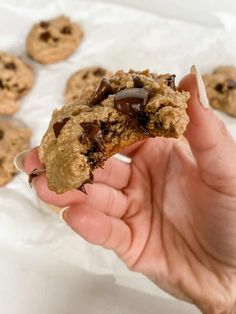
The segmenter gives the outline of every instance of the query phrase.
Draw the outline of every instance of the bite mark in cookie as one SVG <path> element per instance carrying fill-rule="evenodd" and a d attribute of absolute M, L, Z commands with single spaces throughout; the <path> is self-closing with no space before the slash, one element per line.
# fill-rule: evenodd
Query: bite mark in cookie
<path fill-rule="evenodd" d="M 175 76 L 169 74 L 159 75 L 151 73 L 147 70 L 140 72 L 132 70 L 127 73 L 120 70 L 109 79 L 103 78 L 97 88 L 88 88 L 83 90 L 79 100 L 74 103 L 66 105 L 59 110 L 54 111 L 50 125 L 41 143 L 39 150 L 40 161 L 45 165 L 49 188 L 57 193 L 62 193 L 76 188 L 85 192 L 84 184 L 92 181 L 92 173 L 94 169 L 102 166 L 107 159 L 129 145 L 150 137 L 161 136 L 177 138 L 183 134 L 188 123 L 188 118 L 186 111 L 189 93 L 176 91 L 174 81 Z M 59 126 L 59 131 L 55 133 L 55 125 Z"/>

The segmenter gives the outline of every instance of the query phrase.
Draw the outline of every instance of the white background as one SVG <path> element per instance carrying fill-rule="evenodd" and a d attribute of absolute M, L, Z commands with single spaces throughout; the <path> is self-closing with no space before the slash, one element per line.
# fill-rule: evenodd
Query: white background
<path fill-rule="evenodd" d="M 114 3 L 138 8 L 149 12 L 156 13 L 162 16 L 186 20 L 187 21 L 205 23 L 203 24 L 211 26 L 215 25 L 219 25 L 219 21 L 212 13 L 220 11 L 223 11 L 236 14 L 236 0 L 196 0 L 104 0 L 105 2 L 110 3 Z M 98 0 L 87 0 L 92 2 L 96 2 Z"/>

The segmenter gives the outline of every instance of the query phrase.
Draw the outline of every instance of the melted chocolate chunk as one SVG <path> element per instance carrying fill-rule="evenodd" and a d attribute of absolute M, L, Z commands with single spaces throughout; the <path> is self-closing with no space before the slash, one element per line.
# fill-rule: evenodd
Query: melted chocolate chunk
<path fill-rule="evenodd" d="M 88 145 L 89 143 L 88 138 L 84 135 L 86 134 L 81 134 L 81 136 L 77 139 L 79 140 L 81 144 Z"/>
<path fill-rule="evenodd" d="M 0 129 L 0 140 L 2 140 L 4 136 L 4 131 Z"/>
<path fill-rule="evenodd" d="M 105 75 L 106 71 L 105 70 L 101 68 L 97 68 L 93 73 L 96 77 L 97 76 L 101 77 Z"/>
<path fill-rule="evenodd" d="M 176 76 L 177 75 L 172 74 L 174 75 L 172 75 L 167 79 L 166 80 L 166 84 L 174 90 L 176 90 L 175 80 Z"/>
<path fill-rule="evenodd" d="M 214 88 L 216 88 L 214 89 L 220 93 L 223 93 L 224 91 L 224 85 L 222 83 L 218 83 Z"/>
<path fill-rule="evenodd" d="M 148 100 L 149 94 L 149 93 L 146 89 L 142 88 L 131 88 L 129 89 L 125 89 L 120 91 L 116 94 L 114 99 L 115 103 L 115 108 L 120 112 L 128 115 L 133 117 L 137 117 L 140 112 L 142 112 Z"/>
<path fill-rule="evenodd" d="M 108 95 L 112 93 L 112 89 L 108 79 L 107 78 L 103 78 L 97 88 L 95 92 L 92 97 L 91 102 L 90 100 L 90 105 L 94 106 L 100 103 L 105 99 L 109 96 Z"/>
<path fill-rule="evenodd" d="M 57 37 L 53 37 L 53 41 L 56 42 L 60 41 L 59 40 L 59 38 Z"/>
<path fill-rule="evenodd" d="M 141 112 L 137 117 L 128 119 L 127 127 L 130 127 L 135 129 L 147 136 L 151 136 L 150 132 L 149 131 L 146 127 L 146 126 L 150 120 L 146 113 L 145 112 Z"/>
<path fill-rule="evenodd" d="M 44 169 L 40 170 L 38 169 L 34 169 L 29 175 L 28 181 L 31 188 L 32 186 L 32 182 L 34 178 L 46 172 L 46 170 Z"/>
<path fill-rule="evenodd" d="M 236 87 L 236 81 L 232 79 L 228 80 L 227 80 L 226 84 L 227 82 L 227 88 L 231 90 L 231 89 L 235 89 Z"/>
<path fill-rule="evenodd" d="M 53 126 L 54 133 L 56 138 L 58 138 L 58 136 L 59 136 L 62 129 L 65 125 L 70 119 L 71 118 L 67 117 L 63 119 L 62 122 L 56 122 Z"/>
<path fill-rule="evenodd" d="M 2 88 L 3 90 L 4 86 L 2 80 L 0 80 L 0 88 Z"/>
<path fill-rule="evenodd" d="M 119 92 L 115 95 L 115 107 L 118 111 L 127 115 L 133 119 L 129 119 L 129 126 L 136 129 L 141 132 L 145 135 L 149 136 L 150 134 L 146 127 L 146 126 L 149 121 L 148 115 L 144 112 L 144 109 L 149 97 L 149 91 L 143 88 L 132 88 L 130 89 L 126 89 Z"/>
<path fill-rule="evenodd" d="M 107 122 L 102 121 L 101 124 L 101 130 L 104 135 L 107 135 L 108 134 L 110 130 L 111 124 L 108 120 Z"/>
<path fill-rule="evenodd" d="M 40 40 L 47 42 L 51 36 L 50 32 L 48 31 L 44 32 L 40 35 Z"/>
<path fill-rule="evenodd" d="M 15 71 L 16 69 L 17 68 L 15 63 L 13 62 L 7 62 L 9 63 L 5 63 L 4 66 L 5 68 L 11 70 Z"/>
<path fill-rule="evenodd" d="M 134 87 L 135 88 L 143 88 L 143 86 L 144 86 L 142 81 L 141 80 L 139 76 L 135 76 L 131 79 L 133 79 Z"/>
<path fill-rule="evenodd" d="M 102 151 L 104 147 L 104 141 L 102 132 L 100 128 L 100 127 L 95 124 L 91 123 L 87 123 L 83 122 L 85 123 L 81 123 L 81 125 L 83 128 L 87 137 L 91 140 L 94 146 L 94 148 L 95 152 L 100 151 Z"/>
<path fill-rule="evenodd" d="M 61 33 L 63 34 L 67 34 L 65 35 L 71 34 L 71 27 L 69 26 L 65 26 L 61 29 Z"/>
<path fill-rule="evenodd" d="M 50 23 L 46 21 L 41 21 L 40 24 L 41 27 L 44 28 L 48 28 Z"/>

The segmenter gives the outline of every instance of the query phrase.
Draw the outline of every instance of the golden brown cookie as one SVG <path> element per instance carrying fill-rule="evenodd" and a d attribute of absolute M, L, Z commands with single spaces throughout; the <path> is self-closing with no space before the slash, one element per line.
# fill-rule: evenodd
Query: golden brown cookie
<path fill-rule="evenodd" d="M 204 81 L 206 88 L 207 93 L 210 103 L 213 108 L 218 109 L 227 113 L 232 116 L 236 117 L 236 67 L 230 66 L 220 66 L 215 69 L 212 74 L 208 74 L 203 76 Z"/>
<path fill-rule="evenodd" d="M 49 188 L 57 193 L 62 193 L 76 188 L 84 191 L 84 184 L 92 182 L 93 177 L 92 171 L 101 166 L 107 159 L 127 146 L 150 137 L 161 136 L 177 138 L 183 134 L 189 121 L 186 111 L 189 92 L 177 91 L 175 85 L 175 75 L 159 75 L 151 73 L 147 70 L 140 72 L 131 70 L 127 73 L 120 70 L 109 79 L 103 78 L 97 88 L 85 89 L 82 93 L 80 99 L 74 103 L 63 106 L 60 110 L 55 110 L 48 129 L 42 140 L 39 150 L 40 161 L 44 164 Z"/>
<path fill-rule="evenodd" d="M 0 52 L 0 114 L 5 114 L 9 115 L 13 114 L 18 110 L 19 104 L 19 98 L 28 92 L 31 88 L 33 84 L 33 73 L 31 67 L 23 61 L 18 57 L 9 54 L 4 52 Z"/>
<path fill-rule="evenodd" d="M 88 67 L 81 69 L 74 73 L 68 80 L 65 92 L 65 103 L 69 103 L 73 102 L 79 98 L 82 90 L 85 88 L 90 87 L 96 87 L 101 80 L 102 77 L 108 77 L 108 79 L 111 75 L 111 72 L 101 67 Z"/>
<path fill-rule="evenodd" d="M 28 148 L 31 134 L 31 131 L 26 127 L 22 125 L 19 121 L 7 119 L 0 118 L 0 186 L 2 186 L 9 182 L 14 175 L 17 171 L 13 163 L 14 157 L 20 152 Z"/>
<path fill-rule="evenodd" d="M 43 64 L 48 64 L 57 62 L 65 59 L 71 55 L 76 49 L 80 44 L 83 37 L 83 32 L 81 28 L 78 24 L 71 22 L 69 18 L 64 16 L 62 16 L 46 21 L 42 21 L 34 25 L 27 38 L 26 46 L 28 54 L 36 61 Z"/>

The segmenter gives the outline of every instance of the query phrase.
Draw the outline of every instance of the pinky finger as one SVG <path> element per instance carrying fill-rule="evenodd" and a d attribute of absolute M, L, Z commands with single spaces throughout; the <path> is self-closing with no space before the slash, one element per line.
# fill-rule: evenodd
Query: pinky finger
<path fill-rule="evenodd" d="M 131 232 L 128 226 L 120 219 L 108 216 L 100 211 L 83 206 L 74 205 L 65 211 L 63 217 L 67 224 L 78 234 L 90 243 L 101 246 L 107 249 L 111 249 L 115 251 L 117 255 L 121 256 L 125 254 L 130 246 L 131 240 Z"/>

